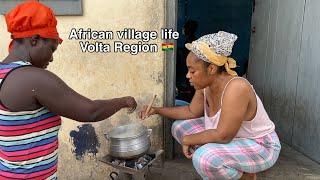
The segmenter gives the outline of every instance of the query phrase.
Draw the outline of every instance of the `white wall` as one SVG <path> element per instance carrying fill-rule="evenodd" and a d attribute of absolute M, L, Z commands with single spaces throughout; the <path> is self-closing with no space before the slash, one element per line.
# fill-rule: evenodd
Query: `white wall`
<path fill-rule="evenodd" d="M 107 120 L 97 123 L 92 123 L 94 130 L 86 136 L 82 137 L 81 143 L 76 147 L 70 135 L 71 132 L 79 134 L 78 126 L 83 129 L 82 135 L 87 131 L 82 127 L 91 127 L 65 118 L 64 117 L 59 136 L 60 141 L 59 148 L 59 166 L 58 171 L 59 179 L 105 179 L 111 169 L 101 163 L 96 159 L 107 154 L 107 145 L 103 137 L 103 133 L 112 129 L 113 127 L 130 122 L 138 122 L 137 112 L 142 104 L 148 103 L 154 92 L 159 96 L 155 103 L 160 106 L 163 104 L 165 84 L 164 63 L 164 54 L 161 50 L 157 53 L 142 53 L 137 55 L 133 55 L 116 53 L 81 53 L 78 41 L 67 39 L 69 35 L 71 28 L 89 28 L 97 30 L 110 30 L 115 31 L 130 27 L 142 30 L 154 30 L 158 31 L 165 26 L 165 1 L 156 1 L 136 0 L 132 1 L 122 0 L 117 1 L 107 0 L 83 0 L 84 11 L 83 16 L 58 16 L 58 29 L 64 41 L 54 55 L 54 62 L 50 65 L 49 70 L 53 72 L 63 79 L 68 85 L 81 94 L 92 99 L 106 99 L 110 98 L 130 95 L 135 97 L 139 104 L 138 110 L 134 113 L 128 116 L 125 110 L 121 111 Z M 163 148 L 163 132 L 162 121 L 160 117 L 156 116 L 143 121 L 145 125 L 153 129 L 152 142 L 152 149 Z M 1 36 L 0 47 L 0 59 L 5 58 L 10 35 L 6 31 L 5 22 L 3 16 L 0 19 L 0 32 Z M 101 145 L 96 147 L 98 151 L 96 154 L 87 152 L 83 144 L 89 142 L 96 137 Z M 76 155 L 80 147 L 86 153 L 77 160 Z M 150 42 L 158 44 L 161 49 L 162 40 L 158 39 Z M 123 41 L 128 43 L 134 41 Z"/>

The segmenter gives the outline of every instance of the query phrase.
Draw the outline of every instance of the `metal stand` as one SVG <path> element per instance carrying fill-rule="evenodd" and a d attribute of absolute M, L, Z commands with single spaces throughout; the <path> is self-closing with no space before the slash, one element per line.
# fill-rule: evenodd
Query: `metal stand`
<path fill-rule="evenodd" d="M 118 173 L 114 172 L 111 172 L 109 175 L 109 176 L 111 179 L 112 180 L 118 180 L 116 179 L 123 180 L 145 180 L 145 174 L 143 173 L 139 173 L 131 174 L 122 172 Z"/>
<path fill-rule="evenodd" d="M 164 151 L 163 150 L 159 150 L 154 153 L 155 154 L 155 158 L 152 160 L 145 166 L 141 169 L 135 169 L 127 167 L 116 165 L 111 163 L 111 161 L 112 157 L 108 155 L 101 158 L 98 158 L 98 160 L 111 166 L 120 171 L 119 173 L 115 172 L 114 171 L 109 174 L 109 177 L 113 180 L 119 179 L 124 180 L 145 180 L 146 173 L 149 171 L 150 171 L 149 168 L 155 160 L 159 158 L 160 156 Z"/>

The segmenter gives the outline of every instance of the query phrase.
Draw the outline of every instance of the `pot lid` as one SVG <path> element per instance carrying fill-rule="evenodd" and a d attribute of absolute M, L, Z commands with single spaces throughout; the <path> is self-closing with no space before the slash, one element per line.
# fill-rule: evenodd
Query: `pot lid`
<path fill-rule="evenodd" d="M 115 128 L 109 133 L 108 133 L 110 138 L 122 139 L 127 138 L 134 138 L 139 136 L 145 133 L 147 133 L 147 128 L 143 125 L 139 123 L 132 123 L 134 124 L 122 125 L 124 126 L 119 126 Z"/>

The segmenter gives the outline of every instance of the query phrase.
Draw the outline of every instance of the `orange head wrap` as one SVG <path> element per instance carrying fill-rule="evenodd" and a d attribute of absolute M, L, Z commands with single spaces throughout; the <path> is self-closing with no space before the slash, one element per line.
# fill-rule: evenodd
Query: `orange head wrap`
<path fill-rule="evenodd" d="M 57 21 L 53 12 L 50 8 L 34 0 L 30 0 L 25 2 L 18 5 L 5 15 L 6 25 L 7 23 L 7 29 L 11 34 L 11 39 L 30 37 L 34 35 L 38 35 L 43 38 L 57 39 L 59 43 L 62 43 L 62 39 L 59 36 L 57 29 L 56 30 Z M 12 48 L 12 40 L 9 46 L 9 52 Z"/>

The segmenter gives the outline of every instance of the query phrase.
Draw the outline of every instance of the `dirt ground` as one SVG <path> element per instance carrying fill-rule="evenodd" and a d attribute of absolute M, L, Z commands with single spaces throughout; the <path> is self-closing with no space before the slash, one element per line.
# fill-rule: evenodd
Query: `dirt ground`
<path fill-rule="evenodd" d="M 283 180 L 287 179 L 290 180 L 320 180 L 320 164 L 317 163 L 311 160 L 302 154 L 294 150 L 286 144 L 282 144 L 282 148 L 280 156 L 277 162 L 273 167 L 266 171 L 258 174 L 258 179 L 262 179 Z M 147 178 L 145 179 L 152 180 L 192 180 L 201 179 L 201 177 L 197 174 L 192 165 L 191 160 L 186 159 L 182 158 L 178 158 L 178 159 L 166 161 L 163 168 L 159 168 L 153 167 L 150 168 L 151 172 L 147 174 Z"/>

